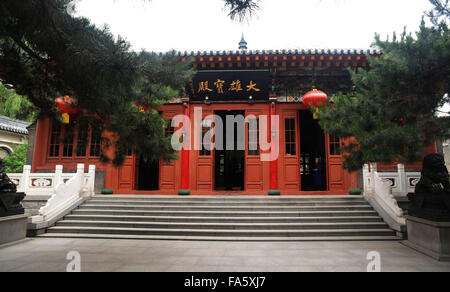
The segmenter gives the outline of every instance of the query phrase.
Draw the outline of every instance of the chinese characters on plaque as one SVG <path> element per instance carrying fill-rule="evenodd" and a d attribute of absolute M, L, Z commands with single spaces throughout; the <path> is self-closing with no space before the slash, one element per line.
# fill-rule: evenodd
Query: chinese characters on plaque
<path fill-rule="evenodd" d="M 223 88 L 226 82 L 224 80 L 218 79 L 214 84 L 214 89 L 209 88 L 209 81 L 203 81 L 199 82 L 198 87 L 198 93 L 203 92 L 207 92 L 207 91 L 211 92 L 215 90 L 217 90 L 218 95 L 219 94 L 224 94 L 224 90 Z M 240 80 L 234 80 L 236 81 L 232 81 L 229 85 L 228 91 L 233 91 L 237 92 L 242 91 L 244 90 L 242 86 L 242 84 Z M 248 92 L 252 91 L 257 92 L 261 91 L 261 90 L 257 88 L 257 84 L 252 81 L 254 80 L 251 80 L 249 84 L 250 85 L 246 85 L 246 91 Z"/>
<path fill-rule="evenodd" d="M 215 100 L 219 101 L 242 100 L 268 100 L 269 76 L 269 71 L 199 71 L 193 79 L 190 92 L 190 99 L 194 101 Z"/>

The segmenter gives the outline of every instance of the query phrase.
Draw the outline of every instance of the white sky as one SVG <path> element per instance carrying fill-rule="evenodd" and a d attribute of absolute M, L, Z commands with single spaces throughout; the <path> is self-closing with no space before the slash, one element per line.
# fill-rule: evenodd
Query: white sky
<path fill-rule="evenodd" d="M 405 25 L 408 31 L 415 31 L 419 26 L 423 13 L 432 7 L 427 0 L 261 0 L 262 8 L 250 22 L 239 23 L 231 20 L 223 9 L 225 3 L 221 0 L 153 0 L 147 3 L 140 0 L 81 0 L 78 4 L 78 13 L 92 20 L 98 26 L 108 23 L 113 34 L 124 36 L 133 46 L 134 50 L 146 49 L 150 51 L 164 52 L 172 49 L 183 51 L 237 50 L 243 32 L 249 48 L 254 50 L 271 49 L 346 48 L 367 49 L 373 41 L 375 33 L 380 33 L 384 37 L 395 31 L 401 33 Z"/>
<path fill-rule="evenodd" d="M 140 0 L 78 0 L 77 10 L 79 15 L 85 16 L 98 26 L 108 24 L 114 36 L 120 35 L 128 40 L 136 51 L 143 49 L 150 51 L 163 52 L 173 49 L 179 51 L 237 50 L 243 32 L 249 49 L 255 50 L 272 49 L 307 49 L 311 48 L 324 49 L 368 49 L 374 40 L 375 33 L 379 33 L 384 38 L 394 32 L 401 33 L 405 26 L 410 33 L 418 29 L 423 13 L 432 7 L 428 0 L 261 0 L 261 10 L 248 22 L 239 23 L 230 19 L 224 9 L 224 0 L 154 0 L 147 2 Z M 450 111 L 450 105 L 446 105 L 443 110 Z"/>

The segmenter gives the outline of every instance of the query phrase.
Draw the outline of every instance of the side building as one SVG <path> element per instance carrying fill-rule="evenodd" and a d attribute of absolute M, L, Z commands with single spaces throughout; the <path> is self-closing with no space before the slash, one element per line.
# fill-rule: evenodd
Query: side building
<path fill-rule="evenodd" d="M 30 124 L 30 123 L 0 115 L 0 159 L 3 159 L 11 155 L 15 148 L 19 145 L 26 143 L 28 138 L 28 132 L 27 128 Z"/>

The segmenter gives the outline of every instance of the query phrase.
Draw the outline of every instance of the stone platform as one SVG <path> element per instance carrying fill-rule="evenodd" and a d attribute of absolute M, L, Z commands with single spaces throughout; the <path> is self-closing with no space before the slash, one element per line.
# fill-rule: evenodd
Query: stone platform
<path fill-rule="evenodd" d="M 4 217 L 0 217 L 0 245 L 24 239 L 26 237 L 27 221 L 28 216 L 21 214 L 23 215 L 17 215 Z"/>
<path fill-rule="evenodd" d="M 450 222 L 437 222 L 411 216 L 406 216 L 407 220 L 408 240 L 403 242 L 405 245 L 432 257 L 440 261 L 450 261 Z"/>

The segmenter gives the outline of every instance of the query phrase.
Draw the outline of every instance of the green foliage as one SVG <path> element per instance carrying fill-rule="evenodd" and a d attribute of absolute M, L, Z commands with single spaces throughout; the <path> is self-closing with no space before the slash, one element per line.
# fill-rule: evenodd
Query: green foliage
<path fill-rule="evenodd" d="M 394 33 L 393 40 L 383 41 L 376 35 L 376 44 L 384 54 L 378 59 L 369 56 L 371 70 L 365 71 L 351 72 L 356 89 L 352 95 L 341 95 L 334 99 L 334 104 L 322 109 L 319 115 L 321 125 L 326 132 L 342 137 L 354 137 L 349 144 L 342 148 L 347 152 L 344 167 L 350 170 L 357 170 L 366 162 L 392 162 L 398 160 L 409 163 L 421 160 L 425 146 L 438 138 L 449 137 L 450 116 L 437 117 L 437 108 L 450 101 L 448 96 L 450 71 L 450 34 L 447 26 L 444 22 L 428 28 L 423 21 L 415 36 L 404 33 L 398 38 Z"/>
<path fill-rule="evenodd" d="M 441 21 L 441 23 L 445 23 L 450 17 L 450 11 L 449 0 L 429 0 L 429 1 L 434 7 L 434 9 L 427 13 L 427 14 L 433 23 L 435 25 L 439 25 Z"/>
<path fill-rule="evenodd" d="M 103 138 L 103 143 L 109 147 L 116 146 L 116 151 L 112 156 L 107 154 L 108 149 L 101 154 L 101 161 L 106 163 L 111 161 L 118 165 L 124 161 L 126 150 L 131 150 L 147 159 L 173 159 L 175 155 L 162 131 L 163 119 L 157 112 L 140 113 L 134 105 L 138 103 L 156 106 L 181 95 L 193 72 L 188 62 L 180 62 L 175 53 L 160 54 L 131 51 L 129 43 L 122 37 L 114 38 L 108 27 L 96 28 L 87 18 L 73 16 L 76 0 L 1 0 L 0 5 L 0 79 L 7 84 L 12 84 L 19 95 L 25 95 L 38 112 L 38 117 L 46 116 L 58 123 L 60 114 L 56 108 L 54 101 L 56 97 L 68 95 L 75 99 L 84 114 L 78 123 L 88 123 L 94 130 L 114 134 Z M 230 17 L 251 15 L 258 7 L 257 0 L 223 0 L 230 11 Z M 8 99 L 9 107 L 25 109 L 30 105 L 16 96 L 12 100 Z M 15 117 L 26 115 L 21 113 Z"/>
<path fill-rule="evenodd" d="M 6 173 L 22 173 L 23 171 L 23 167 L 26 163 L 26 159 L 28 147 L 28 144 L 24 144 L 17 146 L 12 154 L 4 159 Z"/>
<path fill-rule="evenodd" d="M 29 122 L 33 122 L 35 117 L 34 107 L 31 103 L 26 97 L 19 95 L 12 89 L 7 89 L 1 81 L 0 83 L 0 115 L 8 116 L 8 117 Z"/>
<path fill-rule="evenodd" d="M 115 134 L 104 138 L 105 146 L 116 146 L 117 151 L 112 155 L 107 155 L 106 151 L 102 153 L 102 161 L 118 164 L 123 163 L 125 149 L 130 149 L 148 159 L 164 158 L 169 159 L 174 157 L 173 151 L 162 133 L 162 117 L 156 112 L 140 113 L 134 105 L 140 103 L 156 106 L 181 95 L 193 72 L 188 62 L 181 62 L 175 53 L 160 54 L 130 51 L 130 44 L 120 37 L 115 39 L 107 27 L 97 28 L 86 18 L 75 17 L 68 13 L 74 1 L 68 0 L 31 0 L 27 1 L 4 0 L 0 1 L 0 77 L 6 84 L 13 84 L 18 94 L 27 96 L 30 101 L 39 111 L 39 117 L 47 116 L 57 123 L 60 114 L 55 105 L 54 98 L 61 96 L 68 95 L 75 99 L 84 114 L 79 123 L 90 123 L 95 130 Z"/>

